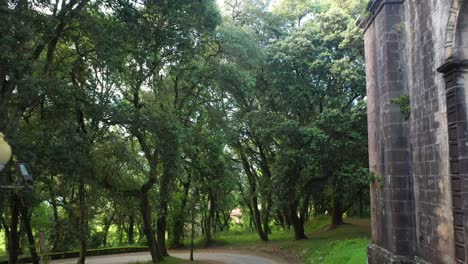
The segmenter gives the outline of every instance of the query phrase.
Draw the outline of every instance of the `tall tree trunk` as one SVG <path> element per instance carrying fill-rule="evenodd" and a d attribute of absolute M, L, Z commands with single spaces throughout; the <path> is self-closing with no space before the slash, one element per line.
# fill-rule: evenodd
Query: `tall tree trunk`
<path fill-rule="evenodd" d="M 268 194 L 266 200 L 263 204 L 262 207 L 261 216 L 262 220 L 263 230 L 268 240 L 268 235 L 271 234 L 271 231 L 269 223 L 270 221 L 270 213 L 271 209 L 272 199 L 270 194 Z"/>
<path fill-rule="evenodd" d="M 140 207 L 142 216 L 143 224 L 143 230 L 147 239 L 148 246 L 151 254 L 153 263 L 160 262 L 158 261 L 163 261 L 163 256 L 160 251 L 156 240 L 154 234 L 152 226 L 151 213 L 148 196 L 147 192 L 142 192 L 140 196 Z"/>
<path fill-rule="evenodd" d="M 58 251 L 59 247 L 60 249 L 61 239 L 61 225 L 59 216 L 58 211 L 57 205 L 55 199 L 55 197 L 52 197 L 51 202 L 53 210 L 54 225 L 54 229 L 53 233 L 54 237 L 52 247 L 53 251 Z"/>
<path fill-rule="evenodd" d="M 177 143 L 175 139 L 176 135 L 171 135 L 165 143 L 163 147 L 164 151 L 164 155 L 162 155 L 162 159 L 163 171 L 160 181 L 159 200 L 159 208 L 160 212 L 157 221 L 157 239 L 160 251 L 162 255 L 167 256 L 166 237 L 168 206 L 169 201 L 173 182 L 176 177 L 176 165 L 178 152 Z"/>
<path fill-rule="evenodd" d="M 140 145 L 150 166 L 150 170 L 148 180 L 141 188 L 139 195 L 140 195 L 140 208 L 142 216 L 143 224 L 143 230 L 147 239 L 148 246 L 152 257 L 152 262 L 154 263 L 165 260 L 163 255 L 162 255 L 153 231 L 152 223 L 151 208 L 149 202 L 148 193 L 157 181 L 158 154 L 158 152 L 150 147 L 147 142 L 144 136 L 135 128 L 134 135 L 137 138 Z M 134 100 L 134 106 L 139 110 L 141 106 L 139 102 L 139 94 L 137 91 Z M 140 87 L 139 86 L 137 90 L 138 92 Z"/>
<path fill-rule="evenodd" d="M 194 246 L 195 228 L 195 221 L 194 212 L 195 206 L 193 206 L 193 208 L 191 210 L 191 226 L 190 243 L 190 261 L 194 261 L 194 255 L 193 257 L 194 250 Z"/>
<path fill-rule="evenodd" d="M 128 238 L 128 243 L 129 245 L 133 245 L 134 243 L 134 226 L 135 218 L 132 213 L 132 215 L 129 218 L 129 223 L 127 236 Z"/>
<path fill-rule="evenodd" d="M 160 252 L 163 256 L 168 256 L 168 254 L 166 246 L 166 240 L 167 214 L 167 204 L 165 204 L 161 211 L 162 215 L 157 219 L 157 239 Z"/>
<path fill-rule="evenodd" d="M 18 263 L 18 259 L 20 254 L 20 240 L 18 228 L 19 222 L 19 213 L 20 207 L 19 198 L 14 193 L 11 197 L 11 202 L 10 206 L 11 210 L 11 223 L 9 233 L 9 241 L 8 245 L 9 261 L 8 263 L 14 264 Z"/>
<path fill-rule="evenodd" d="M 256 196 L 255 198 L 252 198 L 253 218 L 254 224 L 260 239 L 265 242 L 268 241 L 268 235 L 264 231 L 262 227 L 262 222 L 260 212 L 258 208 Z"/>
<path fill-rule="evenodd" d="M 240 154 L 244 170 L 247 176 L 248 181 L 249 185 L 249 194 L 250 198 L 249 202 L 252 209 L 252 216 L 255 228 L 259 236 L 262 241 L 268 241 L 268 235 L 263 231 L 262 224 L 260 212 L 258 208 L 258 204 L 256 175 L 254 173 L 245 154 L 241 150 Z"/>
<path fill-rule="evenodd" d="M 188 195 L 190 187 L 190 178 L 192 177 L 189 177 L 189 181 L 183 184 L 184 190 L 183 197 L 182 195 L 181 205 L 175 218 L 173 222 L 173 239 L 171 245 L 172 248 L 178 248 L 183 247 L 183 245 L 181 241 L 183 235 L 185 219 L 185 212 L 187 204 L 188 199 Z"/>
<path fill-rule="evenodd" d="M 212 224 L 214 217 L 214 216 L 216 209 L 216 203 L 214 195 L 212 191 L 210 189 L 209 196 L 209 209 L 204 222 L 204 242 L 205 246 L 208 246 L 212 241 Z"/>
<path fill-rule="evenodd" d="M 303 222 L 300 220 L 297 214 L 297 202 L 296 202 L 292 204 L 291 203 L 289 210 L 289 218 L 293 227 L 294 233 L 294 239 L 297 240 L 307 239 L 307 236 L 305 235 Z"/>
<path fill-rule="evenodd" d="M 85 263 L 87 247 L 87 237 L 88 229 L 86 201 L 85 185 L 83 176 L 80 176 L 79 189 L 79 197 L 80 217 L 79 221 L 80 235 L 79 233 L 80 241 L 80 251 L 79 258 L 77 263 L 79 264 L 83 264 Z"/>
<path fill-rule="evenodd" d="M 169 175 L 165 174 L 161 177 L 161 182 L 159 200 L 159 215 L 157 221 L 157 240 L 160 252 L 164 256 L 168 256 L 166 244 L 166 238 L 167 218 L 168 204 L 169 188 L 168 184 L 169 178 L 168 180 Z"/>
<path fill-rule="evenodd" d="M 271 232 L 269 224 L 271 207 L 272 207 L 271 178 L 272 178 L 269 164 L 269 160 L 267 156 L 268 150 L 258 139 L 259 138 L 254 138 L 254 141 L 257 145 L 260 156 L 260 167 L 264 176 L 267 179 L 263 181 L 263 186 L 260 187 L 263 193 L 263 198 L 264 202 L 262 206 L 262 212 L 261 210 L 262 216 L 261 214 L 263 225 L 263 230 L 268 240 L 268 236 Z"/>
<path fill-rule="evenodd" d="M 29 251 L 32 259 L 32 263 L 35 264 L 39 264 L 39 257 L 36 250 L 35 242 L 31 225 L 30 220 L 30 216 L 27 207 L 23 204 L 21 207 L 21 217 L 24 228 L 28 239 Z"/>
<path fill-rule="evenodd" d="M 103 228 L 103 238 L 102 245 L 105 246 L 107 245 L 107 239 L 110 227 L 110 226 L 111 225 L 106 223 Z"/>
<path fill-rule="evenodd" d="M 342 216 L 343 212 L 343 207 L 341 199 L 336 195 L 335 196 L 333 200 L 332 217 L 332 225 L 333 227 L 337 226 L 342 225 L 344 224 Z"/>
<path fill-rule="evenodd" d="M 307 221 L 309 213 L 309 206 L 310 198 L 310 194 L 308 193 L 303 198 L 300 210 L 300 220 L 303 226 L 306 221 Z"/>

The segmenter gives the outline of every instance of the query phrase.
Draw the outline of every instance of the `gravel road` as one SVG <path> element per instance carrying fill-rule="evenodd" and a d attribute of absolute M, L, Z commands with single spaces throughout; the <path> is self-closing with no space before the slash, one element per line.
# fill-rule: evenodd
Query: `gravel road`
<path fill-rule="evenodd" d="M 197 263 L 215 263 L 238 264 L 274 264 L 287 263 L 273 258 L 269 258 L 262 256 L 256 256 L 251 253 L 223 251 L 196 251 L 194 254 L 194 258 Z M 125 264 L 149 261 L 151 258 L 149 253 L 132 253 L 128 254 L 124 254 L 89 257 L 86 258 L 86 264 Z M 172 251 L 169 255 L 188 260 L 189 258 L 189 252 L 181 251 Z M 61 260 L 57 260 L 51 261 L 51 264 L 75 264 L 78 259 L 65 259 Z"/>

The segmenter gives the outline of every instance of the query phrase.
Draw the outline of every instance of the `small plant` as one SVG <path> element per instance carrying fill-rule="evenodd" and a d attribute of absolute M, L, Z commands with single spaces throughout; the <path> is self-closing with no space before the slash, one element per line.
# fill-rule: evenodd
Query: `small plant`
<path fill-rule="evenodd" d="M 391 103 L 397 104 L 400 108 L 400 111 L 402 115 L 406 120 L 409 119 L 411 113 L 410 98 L 408 94 L 404 94 L 396 98 L 391 99 L 390 102 Z"/>
<path fill-rule="evenodd" d="M 383 186 L 383 177 L 380 175 L 374 172 L 369 172 L 369 179 L 372 184 L 378 186 L 376 187 L 382 188 Z"/>
<path fill-rule="evenodd" d="M 393 29 L 397 32 L 402 33 L 405 31 L 405 27 L 406 27 L 404 22 L 401 22 L 399 23 L 395 25 L 394 25 Z"/>

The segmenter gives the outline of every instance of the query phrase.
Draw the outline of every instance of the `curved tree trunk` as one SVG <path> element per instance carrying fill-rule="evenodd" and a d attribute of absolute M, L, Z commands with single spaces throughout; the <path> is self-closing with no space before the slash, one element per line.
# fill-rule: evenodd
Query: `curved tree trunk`
<path fill-rule="evenodd" d="M 152 228 L 151 211 L 149 204 L 149 201 L 147 192 L 143 191 L 140 196 L 140 207 L 142 216 L 143 224 L 143 230 L 146 237 L 153 263 L 155 263 L 163 260 L 163 256 L 160 251 Z"/>
<path fill-rule="evenodd" d="M 253 198 L 252 198 L 253 218 L 254 223 L 255 227 L 260 239 L 265 242 L 268 241 L 268 236 L 262 226 L 262 221 L 261 217 L 260 212 L 257 205 L 257 198 L 255 197 Z"/>
<path fill-rule="evenodd" d="M 259 236 L 262 241 L 268 241 L 268 237 L 267 233 L 263 230 L 262 223 L 261 215 L 258 206 L 257 187 L 256 176 L 251 168 L 248 160 L 245 154 L 241 150 L 240 154 L 244 170 L 247 176 L 248 181 L 249 185 L 249 192 L 250 200 L 249 198 L 250 207 L 252 210 L 252 219 L 254 223 L 255 228 Z"/>

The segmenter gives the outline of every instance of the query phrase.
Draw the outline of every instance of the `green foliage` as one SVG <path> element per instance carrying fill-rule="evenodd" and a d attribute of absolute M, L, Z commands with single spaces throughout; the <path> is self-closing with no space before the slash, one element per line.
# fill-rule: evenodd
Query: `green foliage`
<path fill-rule="evenodd" d="M 397 105 L 400 107 L 400 111 L 402 115 L 405 119 L 409 119 L 411 114 L 411 111 L 410 98 L 408 94 L 404 94 L 396 98 L 390 99 L 390 103 L 392 103 Z"/>

